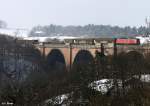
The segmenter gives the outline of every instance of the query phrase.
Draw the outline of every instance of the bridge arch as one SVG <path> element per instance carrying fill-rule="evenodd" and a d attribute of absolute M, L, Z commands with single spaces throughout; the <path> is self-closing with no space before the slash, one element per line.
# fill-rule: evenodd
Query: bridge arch
<path fill-rule="evenodd" d="M 133 62 L 132 63 L 140 62 L 144 61 L 144 55 L 141 53 L 137 51 L 129 51 L 127 52 L 120 52 L 117 56 L 118 60 L 119 58 L 124 60 L 128 62 L 129 63 Z"/>
<path fill-rule="evenodd" d="M 90 51 L 86 50 L 82 50 L 78 51 L 78 52 L 75 57 L 73 61 L 73 66 L 78 65 L 88 65 L 94 62 L 94 58 Z"/>
<path fill-rule="evenodd" d="M 54 70 L 58 71 L 62 71 L 66 70 L 66 64 L 64 56 L 62 52 L 60 51 L 62 50 L 56 49 L 52 49 L 49 54 L 48 54 L 46 59 L 47 65 L 47 69 L 49 70 L 56 71 Z"/>
<path fill-rule="evenodd" d="M 33 49 L 35 50 L 30 51 L 32 56 L 32 58 L 34 58 L 38 60 L 40 59 L 41 60 L 42 59 L 42 55 L 40 51 L 37 49 Z"/>
<path fill-rule="evenodd" d="M 131 51 L 126 54 L 128 68 L 130 68 L 128 70 L 132 73 L 133 70 L 133 73 L 137 75 L 144 72 L 145 70 L 145 62 L 144 55 L 141 53 L 137 51 Z"/>
<path fill-rule="evenodd" d="M 129 61 L 127 62 L 131 64 L 142 65 L 143 62 L 144 64 L 144 55 L 141 53 L 137 51 L 131 51 L 127 53 L 126 54 L 126 59 Z"/>
<path fill-rule="evenodd" d="M 43 60 L 41 52 L 37 49 L 34 49 L 30 51 L 31 56 L 28 56 L 24 59 L 33 63 L 34 66 L 35 64 L 36 68 L 43 68 L 42 65 L 43 67 L 42 62 Z"/>

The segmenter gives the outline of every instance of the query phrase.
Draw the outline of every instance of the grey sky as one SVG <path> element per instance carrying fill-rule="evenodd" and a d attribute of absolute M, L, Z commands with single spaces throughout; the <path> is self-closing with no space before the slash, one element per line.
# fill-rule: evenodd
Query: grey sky
<path fill-rule="evenodd" d="M 150 16 L 150 0 L 0 0 L 0 19 L 1 19 L 7 22 L 9 27 L 13 27 L 30 28 L 34 26 L 39 24 L 42 25 L 54 24 L 63 25 L 77 25 L 94 24 L 98 24 L 126 26 L 127 25 L 133 26 L 137 26 L 144 25 L 145 21 L 145 17 Z"/>

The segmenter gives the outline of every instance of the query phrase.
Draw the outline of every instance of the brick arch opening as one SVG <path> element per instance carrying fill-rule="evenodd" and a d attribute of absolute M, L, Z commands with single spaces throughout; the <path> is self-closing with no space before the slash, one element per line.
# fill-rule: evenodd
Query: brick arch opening
<path fill-rule="evenodd" d="M 133 50 L 128 50 L 130 51 L 125 51 L 127 52 L 123 51 L 117 54 L 119 56 L 125 56 L 125 54 L 128 58 L 129 56 L 133 58 L 138 58 L 139 55 L 140 58 L 144 58 L 144 56 L 141 52 Z"/>
<path fill-rule="evenodd" d="M 133 61 L 142 60 L 144 59 L 144 55 L 141 53 L 137 51 L 130 51 L 126 53 L 126 56 L 130 58 L 128 59 L 132 59 Z"/>
<path fill-rule="evenodd" d="M 135 62 L 144 61 L 144 55 L 141 53 L 137 51 L 131 51 L 127 52 L 120 52 L 117 56 L 117 58 L 120 58 L 125 60 L 129 62 Z"/>
<path fill-rule="evenodd" d="M 52 49 L 49 54 L 48 54 L 46 59 L 47 65 L 47 69 L 53 71 L 65 71 L 66 69 L 66 64 L 64 56 L 62 52 L 58 49 Z"/>
<path fill-rule="evenodd" d="M 94 62 L 94 58 L 92 54 L 91 55 L 90 51 L 86 50 L 80 50 L 76 55 L 73 61 L 73 67 L 78 65 L 82 66 L 83 65 L 88 65 L 93 63 Z"/>
<path fill-rule="evenodd" d="M 42 57 L 42 56 L 41 52 L 37 49 L 33 49 L 31 52 L 32 57 L 36 58 L 37 59 L 41 59 Z"/>
<path fill-rule="evenodd" d="M 141 53 L 137 51 L 131 51 L 127 53 L 126 54 L 127 64 L 129 72 L 130 71 L 135 71 L 133 72 L 137 75 L 140 73 L 145 71 L 145 67 L 144 69 L 145 65 L 145 62 L 144 55 Z"/>
<path fill-rule="evenodd" d="M 123 52 L 119 53 L 115 59 L 116 64 L 118 72 L 121 72 L 118 74 L 121 74 L 125 76 L 126 77 L 133 77 L 135 75 L 140 75 L 141 73 L 145 73 L 146 69 L 145 71 L 145 60 L 143 54 L 139 52 L 135 51 L 131 51 L 127 53 L 125 52 Z"/>
<path fill-rule="evenodd" d="M 37 49 L 32 49 L 30 52 L 30 56 L 25 56 L 25 60 L 32 62 L 32 64 L 36 66 L 36 68 L 43 68 L 41 64 L 42 64 L 42 60 L 44 60 L 44 58 L 42 58 L 42 56 L 41 52 Z"/>

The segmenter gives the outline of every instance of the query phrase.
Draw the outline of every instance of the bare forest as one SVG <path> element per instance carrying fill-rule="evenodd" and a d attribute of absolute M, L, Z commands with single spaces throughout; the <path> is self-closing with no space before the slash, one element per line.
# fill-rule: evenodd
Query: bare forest
<path fill-rule="evenodd" d="M 37 49 L 35 49 L 31 42 L 23 41 L 19 41 L 13 38 L 4 36 L 1 35 L 0 54 L 1 55 L 0 60 L 0 103 L 4 105 L 9 102 L 9 103 L 13 103 L 14 106 L 150 106 L 150 82 L 142 79 L 144 75 L 150 75 L 150 54 L 145 54 L 145 56 L 137 52 L 121 53 L 114 56 L 106 56 L 100 52 L 96 52 L 96 57 L 93 58 L 87 50 L 82 51 L 78 58 L 76 58 L 71 69 L 69 72 L 63 63 L 63 59 L 61 60 L 61 55 L 57 56 L 49 56 L 46 60 Z M 93 86 L 93 82 L 101 80 L 102 79 L 108 79 L 107 84 L 111 82 L 111 86 L 109 85 L 106 92 L 99 91 L 94 87 L 98 86 L 98 82 Z M 65 95 L 65 100 L 62 101 L 62 98 L 58 95 Z M 50 57 L 56 62 L 50 61 Z M 54 54 L 58 54 L 56 50 Z"/>

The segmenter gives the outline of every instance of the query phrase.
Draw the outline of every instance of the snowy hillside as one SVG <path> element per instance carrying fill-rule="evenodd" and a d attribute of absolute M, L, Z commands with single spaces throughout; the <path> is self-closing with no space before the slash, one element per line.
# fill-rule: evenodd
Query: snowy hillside
<path fill-rule="evenodd" d="M 8 35 L 14 37 L 22 37 L 20 38 L 28 37 L 29 33 L 29 30 L 23 29 L 19 29 L 7 28 L 3 29 L 5 28 L 0 28 L 0 34 Z"/>
<path fill-rule="evenodd" d="M 63 41 L 65 39 L 75 39 L 80 37 L 67 36 L 52 36 L 50 37 L 25 37 L 22 39 L 27 40 L 38 40 L 40 42 L 45 42 L 51 40 L 56 40 Z"/>
<path fill-rule="evenodd" d="M 49 40 L 54 40 L 63 41 L 65 39 L 73 39 L 78 38 L 80 37 L 66 36 L 56 36 L 58 35 L 47 37 L 38 37 L 40 36 L 36 37 L 29 37 L 29 35 L 30 31 L 28 30 L 22 29 L 18 29 L 4 28 L 6 29 L 0 28 L 0 34 L 2 34 L 14 37 L 21 38 L 25 40 L 38 40 L 40 42 L 45 42 Z"/>

